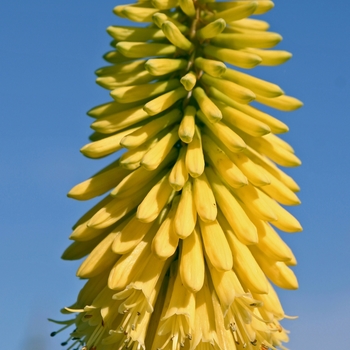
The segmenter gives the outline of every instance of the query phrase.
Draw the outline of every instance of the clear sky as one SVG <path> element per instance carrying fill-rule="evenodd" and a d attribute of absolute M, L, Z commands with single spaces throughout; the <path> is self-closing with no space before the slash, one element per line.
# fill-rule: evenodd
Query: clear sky
<path fill-rule="evenodd" d="M 60 261 L 60 255 L 69 243 L 70 228 L 92 203 L 78 202 L 65 197 L 69 189 L 109 163 L 110 159 L 94 161 L 84 158 L 78 150 L 88 142 L 90 119 L 84 113 L 92 107 L 109 100 L 108 92 L 94 84 L 94 70 L 104 65 L 102 55 L 109 50 L 109 37 L 104 30 L 107 26 L 120 23 L 111 11 L 118 1 L 107 0 L 69 1 L 18 0 L 0 2 L 0 107 L 1 111 L 0 154 L 0 182 L 1 190 L 0 211 L 0 261 L 1 271 L 0 294 L 1 306 L 0 331 L 2 348 L 12 350 L 59 350 L 65 336 L 51 339 L 48 334 L 57 328 L 45 319 L 60 317 L 59 308 L 74 302 L 81 283 L 74 276 L 79 263 Z M 346 348 L 350 342 L 350 275 L 349 271 L 350 245 L 350 136 L 350 70 L 349 66 L 350 48 L 350 4 L 346 1 L 331 2 L 323 0 L 294 1 L 276 0 L 274 9 L 264 18 L 271 23 L 271 30 L 279 33 L 285 38 L 278 47 L 293 52 L 293 59 L 281 67 L 268 67 L 256 69 L 256 74 L 280 85 L 287 93 L 304 101 L 305 106 L 294 113 L 273 113 L 289 125 L 290 131 L 285 137 L 292 145 L 303 162 L 301 167 L 288 171 L 300 184 L 302 205 L 291 210 L 303 224 L 304 232 L 296 234 L 281 234 L 296 254 L 298 265 L 295 269 L 301 288 L 297 291 L 279 291 L 286 314 L 299 316 L 298 320 L 284 322 L 284 326 L 291 330 L 290 349 L 323 349 Z"/>

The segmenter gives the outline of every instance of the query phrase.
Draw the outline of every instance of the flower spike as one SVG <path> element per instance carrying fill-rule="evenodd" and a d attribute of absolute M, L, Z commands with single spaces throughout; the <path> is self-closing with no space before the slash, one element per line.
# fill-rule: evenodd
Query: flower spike
<path fill-rule="evenodd" d="M 69 238 L 74 241 L 63 254 L 62 259 L 72 260 L 84 258 L 76 275 L 87 280 L 73 305 L 62 310 L 63 314 L 75 314 L 66 321 L 54 321 L 63 327 L 54 334 L 73 326 L 69 339 L 61 344 L 68 349 L 93 350 L 179 350 L 183 347 L 189 350 L 284 349 L 283 343 L 288 341 L 288 333 L 278 322 L 287 317 L 272 284 L 284 289 L 296 289 L 299 285 L 292 269 L 297 260 L 276 229 L 287 232 L 302 231 L 300 223 L 284 206 L 301 204 L 297 194 L 299 186 L 281 167 L 297 167 L 301 162 L 290 145 L 277 135 L 288 132 L 288 126 L 274 117 L 272 109 L 288 112 L 302 107 L 302 102 L 288 95 L 277 84 L 251 75 L 255 66 L 276 66 L 292 58 L 289 52 L 273 49 L 282 39 L 281 35 L 269 31 L 269 23 L 257 18 L 274 7 L 273 1 L 157 0 L 140 0 L 136 3 L 116 6 L 114 12 L 117 16 L 139 23 L 134 26 L 111 25 L 107 28 L 114 48 L 103 57 L 110 64 L 97 70 L 97 83 L 109 91 L 113 100 L 91 109 L 87 114 L 94 119 L 91 125 L 95 132 L 81 151 L 88 158 L 101 158 L 115 154 L 117 159 L 108 166 L 71 189 L 67 196 L 79 200 L 87 200 L 103 195 L 103 199 L 77 221 Z"/>

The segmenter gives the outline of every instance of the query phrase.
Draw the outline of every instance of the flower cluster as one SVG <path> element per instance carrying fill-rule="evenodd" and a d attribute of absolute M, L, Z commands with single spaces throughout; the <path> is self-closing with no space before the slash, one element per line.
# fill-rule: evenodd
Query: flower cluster
<path fill-rule="evenodd" d="M 75 303 L 62 312 L 76 314 L 71 320 L 61 322 L 63 329 L 74 325 L 67 349 L 102 350 L 127 349 L 178 350 L 182 347 L 189 350 L 284 349 L 282 343 L 288 341 L 288 332 L 278 323 L 286 316 L 272 285 L 294 290 L 299 286 L 290 266 L 297 264 L 294 255 L 274 229 L 290 232 L 301 231 L 300 223 L 282 206 L 299 204 L 297 183 L 278 167 L 293 167 L 301 164 L 291 146 L 276 135 L 289 131 L 284 123 L 257 108 L 259 104 L 285 111 L 295 110 L 303 105 L 300 101 L 285 94 L 279 86 L 250 75 L 245 71 L 258 65 L 271 66 L 282 64 L 292 56 L 286 51 L 270 50 L 282 40 L 281 35 L 268 31 L 269 24 L 255 17 L 272 9 L 274 5 L 270 0 L 214 2 L 210 0 L 141 0 L 135 4 L 118 6 L 113 10 L 116 15 L 143 24 L 135 26 L 111 26 L 106 30 L 113 37 L 112 50 L 103 57 L 111 64 L 96 71 L 97 83 L 110 91 L 113 101 L 94 108 L 87 113 L 93 118 L 91 142 L 80 150 L 89 158 L 100 158 L 117 153 L 118 159 L 87 180 L 74 187 L 67 195 L 81 201 L 108 194 L 78 221 L 70 238 L 74 241 L 63 254 L 63 259 L 72 260 L 87 256 L 79 268 L 76 276 L 87 280 Z"/>

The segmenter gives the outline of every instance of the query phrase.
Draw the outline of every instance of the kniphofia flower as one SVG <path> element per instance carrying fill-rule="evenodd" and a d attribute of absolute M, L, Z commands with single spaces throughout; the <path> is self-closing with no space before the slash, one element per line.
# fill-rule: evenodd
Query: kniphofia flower
<path fill-rule="evenodd" d="M 103 56 L 110 65 L 97 70 L 97 83 L 110 91 L 113 100 L 89 110 L 88 115 L 93 117 L 91 142 L 80 150 L 86 157 L 97 158 L 113 155 L 117 158 L 108 166 L 71 190 L 68 196 L 80 200 L 87 200 L 102 195 L 106 196 L 78 221 L 70 238 L 74 241 L 63 254 L 63 259 L 71 260 L 85 258 L 77 273 L 86 283 L 74 304 L 61 312 L 75 315 L 70 320 L 61 322 L 65 328 L 73 328 L 67 349 L 108 350 L 125 348 L 161 350 L 198 349 L 284 349 L 282 343 L 288 341 L 287 331 L 279 324 L 286 317 L 272 284 L 282 288 L 295 289 L 299 286 L 290 266 L 297 264 L 294 255 L 276 231 L 296 232 L 301 230 L 300 224 L 283 206 L 299 204 L 297 184 L 280 167 L 293 167 L 301 164 L 291 146 L 276 135 L 289 131 L 285 124 L 258 107 L 262 105 L 284 111 L 292 111 L 303 105 L 300 101 L 285 94 L 279 86 L 250 75 L 249 70 L 257 65 L 270 66 L 282 64 L 292 56 L 289 52 L 271 49 L 281 41 L 281 35 L 269 31 L 268 23 L 255 17 L 273 9 L 273 1 L 240 1 L 214 2 L 210 0 L 145 0 L 133 4 L 117 6 L 114 10 L 115 15 L 143 24 L 135 26 L 111 26 L 107 30 L 113 39 L 113 50 Z"/>

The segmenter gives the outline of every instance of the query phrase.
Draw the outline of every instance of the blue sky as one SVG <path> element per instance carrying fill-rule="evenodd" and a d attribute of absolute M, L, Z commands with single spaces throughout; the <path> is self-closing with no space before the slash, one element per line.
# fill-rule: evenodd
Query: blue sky
<path fill-rule="evenodd" d="M 54 350 L 63 349 L 59 344 L 65 336 L 52 339 L 47 335 L 56 328 L 45 320 L 49 317 L 59 317 L 59 308 L 73 302 L 81 284 L 74 276 L 79 263 L 60 261 L 60 255 L 69 243 L 70 226 L 93 204 L 74 201 L 65 197 L 69 189 L 109 163 L 109 159 L 95 161 L 84 158 L 78 150 L 88 141 L 90 119 L 84 113 L 92 107 L 109 100 L 108 92 L 94 84 L 94 70 L 104 65 L 102 55 L 109 50 L 109 37 L 105 31 L 106 26 L 120 23 L 111 11 L 118 1 L 69 1 L 18 0 L 0 2 L 0 97 L 1 115 L 0 160 L 1 208 L 0 227 L 0 261 L 1 271 L 0 298 L 2 302 L 0 328 L 1 344 L 4 349 Z M 293 52 L 293 59 L 281 67 L 267 67 L 255 70 L 257 75 L 279 84 L 287 93 L 304 101 L 305 106 L 294 113 L 273 113 L 289 125 L 290 131 L 285 137 L 292 145 L 303 162 L 301 167 L 288 171 L 300 184 L 302 205 L 291 210 L 303 224 L 304 232 L 296 234 L 283 234 L 283 238 L 290 244 L 298 260 L 296 271 L 300 286 L 298 291 L 279 291 L 287 315 L 300 315 L 298 320 L 284 322 L 285 327 L 291 330 L 290 349 L 313 349 L 343 347 L 350 342 L 348 327 L 350 323 L 350 275 L 348 270 L 350 253 L 350 190 L 349 181 L 350 117 L 350 70 L 349 66 L 350 46 L 349 3 L 342 1 L 332 4 L 325 0 L 291 1 L 276 1 L 274 9 L 264 18 L 271 23 L 271 30 L 280 33 L 284 39 L 279 48 Z"/>

